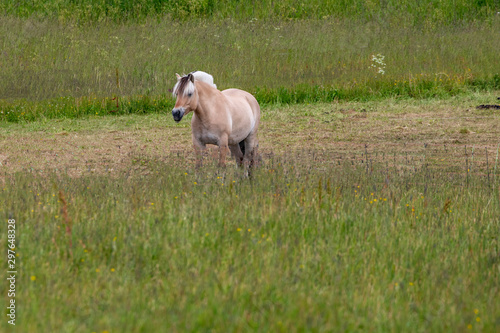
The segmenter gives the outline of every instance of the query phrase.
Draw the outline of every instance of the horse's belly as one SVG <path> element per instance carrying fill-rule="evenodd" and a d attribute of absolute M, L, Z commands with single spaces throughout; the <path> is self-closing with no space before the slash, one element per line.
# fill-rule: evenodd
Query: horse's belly
<path fill-rule="evenodd" d="M 216 135 L 209 132 L 206 132 L 199 134 L 197 137 L 199 141 L 205 144 L 211 144 L 218 145 L 219 143 L 219 137 Z"/>

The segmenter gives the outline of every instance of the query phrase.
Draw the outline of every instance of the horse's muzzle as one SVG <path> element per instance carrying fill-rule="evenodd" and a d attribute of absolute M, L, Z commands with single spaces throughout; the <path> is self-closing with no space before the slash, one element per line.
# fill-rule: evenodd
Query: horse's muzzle
<path fill-rule="evenodd" d="M 177 109 L 173 109 L 172 112 L 173 117 L 174 121 L 179 122 L 182 118 L 184 114 L 184 110 L 183 108 L 179 108 Z"/>

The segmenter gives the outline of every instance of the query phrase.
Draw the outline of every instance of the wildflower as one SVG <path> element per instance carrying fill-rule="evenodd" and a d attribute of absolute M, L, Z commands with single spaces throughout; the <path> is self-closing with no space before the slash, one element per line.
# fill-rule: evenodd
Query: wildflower
<path fill-rule="evenodd" d="M 115 272 L 115 269 L 113 268 L 109 269 L 112 271 L 110 272 Z"/>
<path fill-rule="evenodd" d="M 98 268 L 97 267 L 95 271 L 98 273 L 100 272 L 100 269 Z"/>
<path fill-rule="evenodd" d="M 237 231 L 240 232 L 241 230 L 241 228 L 237 228 Z"/>
<path fill-rule="evenodd" d="M 248 229 L 248 232 L 251 232 L 251 229 Z"/>
<path fill-rule="evenodd" d="M 31 281 L 35 281 L 36 280 L 36 276 L 32 275 L 34 276 L 31 276 Z"/>
<path fill-rule="evenodd" d="M 476 317 L 476 321 L 479 322 L 480 322 L 481 318 L 480 320 L 480 317 Z"/>
<path fill-rule="evenodd" d="M 468 325 L 467 326 L 468 329 L 472 329 L 472 325 L 470 324 Z"/>
<path fill-rule="evenodd" d="M 413 282 L 409 282 L 409 285 L 412 286 L 414 285 Z"/>
<path fill-rule="evenodd" d="M 479 312 L 478 308 L 477 310 L 476 308 L 474 311 L 475 314 L 478 314 Z"/>

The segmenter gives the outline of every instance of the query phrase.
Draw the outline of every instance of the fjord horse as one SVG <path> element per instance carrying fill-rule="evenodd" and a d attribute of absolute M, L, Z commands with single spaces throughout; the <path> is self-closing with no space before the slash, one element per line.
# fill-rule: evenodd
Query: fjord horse
<path fill-rule="evenodd" d="M 191 123 L 193 144 L 197 160 L 197 166 L 201 166 L 202 160 L 202 153 L 208 143 L 219 146 L 219 166 L 225 166 L 225 160 L 228 148 L 235 158 L 238 165 L 252 166 L 256 163 L 258 145 L 257 132 L 260 120 L 260 107 L 256 99 L 248 92 L 237 89 L 218 90 L 213 82 L 212 76 L 206 73 L 198 71 L 189 74 L 182 77 L 177 74 L 177 82 L 173 89 L 173 94 L 177 99 L 172 113 L 174 120 L 178 122 L 187 114 L 193 110 L 193 115 Z"/>

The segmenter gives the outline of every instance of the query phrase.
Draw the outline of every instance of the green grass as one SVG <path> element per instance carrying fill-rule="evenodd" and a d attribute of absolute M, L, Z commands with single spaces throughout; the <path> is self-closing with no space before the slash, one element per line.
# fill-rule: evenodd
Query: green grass
<path fill-rule="evenodd" d="M 500 198 L 496 113 L 472 108 L 480 101 L 490 102 L 500 87 L 498 67 L 499 22 L 494 1 L 387 2 L 357 1 L 264 2 L 244 6 L 236 1 L 117 2 L 113 1 L 27 1 L 20 3 L 8 0 L 0 2 L 0 136 L 6 140 L 1 155 L 0 217 L 16 219 L 18 330 L 25 332 L 109 332 L 260 331 L 264 332 L 393 331 L 499 331 L 500 252 L 499 248 Z M 178 147 L 189 147 L 188 123 L 177 126 L 161 113 L 170 111 L 175 74 L 201 69 L 213 74 L 219 88 L 238 87 L 252 92 L 264 107 L 261 140 L 264 162 L 250 180 L 234 168 L 218 169 L 210 159 L 205 167 L 195 171 L 191 157 Z M 452 105 L 442 105 L 437 98 L 457 95 Z M 334 101 L 340 104 L 285 105 Z M 0 237 L 0 246 L 7 249 L 7 237 Z M 7 295 L 7 284 L 0 285 L 0 293 Z M 395 159 L 384 145 L 391 142 Z M 360 144 L 369 143 L 368 157 Z M 0 233 L 7 235 L 6 223 L 2 223 Z M 482 152 L 491 154 L 486 165 Z M 305 150 L 305 144 L 323 148 Z M 8 330 L 5 317 L 0 330 Z M 402 148 L 394 143 L 409 142 Z M 5 254 L 0 263 L 7 266 Z"/>
<path fill-rule="evenodd" d="M 32 17 L 56 19 L 63 21 L 73 21 L 81 23 L 98 22 L 105 20 L 111 20 L 120 22 L 141 20 L 147 17 L 168 17 L 179 20 L 187 20 L 195 18 L 203 18 L 222 19 L 231 18 L 240 20 L 259 19 L 316 19 L 331 16 L 337 18 L 360 19 L 364 21 L 383 18 L 414 25 L 457 23 L 464 21 L 480 19 L 488 19 L 499 10 L 499 1 L 491 0 L 468 1 L 464 0 L 447 0 L 438 2 L 429 0 L 425 0 L 417 2 L 408 0 L 400 1 L 392 0 L 380 1 L 358 0 L 353 1 L 337 0 L 311 0 L 307 1 L 289 0 L 276 2 L 268 0 L 245 2 L 234 0 L 215 1 L 211 0 L 92 0 L 88 1 L 60 0 L 56 1 L 42 0 L 20 1 L 10 0 L 4 0 L 0 5 L 0 12 L 21 17 Z"/>
<path fill-rule="evenodd" d="M 500 203 L 498 179 L 488 181 L 484 175 L 470 175 L 393 163 L 392 158 L 366 166 L 366 157 L 360 156 L 348 162 L 324 151 L 303 152 L 264 158 L 265 164 L 255 172 L 252 180 L 243 177 L 240 171 L 230 168 L 223 172 L 209 163 L 201 170 L 192 170 L 192 163 L 175 154 L 156 160 L 137 154 L 130 170 L 109 176 L 87 173 L 75 179 L 61 174 L 21 172 L 8 177 L 0 192 L 0 213 L 6 221 L 9 216 L 16 218 L 19 279 L 17 283 L 18 329 L 31 332 L 59 331 L 64 332 L 241 331 L 275 331 L 279 332 L 359 330 L 378 331 L 466 331 L 469 324 L 475 331 L 494 332 L 499 330 L 500 307 L 498 301 L 500 257 L 498 242 Z M 0 243 L 5 249 L 7 238 L 2 236 Z M 6 294 L 6 284 L 2 284 L 1 293 Z M 2 223 L 2 233 L 6 234 L 6 223 Z M 5 330 L 8 325 L 5 320 L 0 324 Z M 59 197 L 60 190 L 67 205 Z"/>
<path fill-rule="evenodd" d="M 31 18 L 25 19 L 4 16 L 0 22 L 0 119 L 11 121 L 61 117 L 77 117 L 83 114 L 108 113 L 117 108 L 111 98 L 118 97 L 121 103 L 116 113 L 157 112 L 160 106 L 169 109 L 172 104 L 170 90 L 175 82 L 175 74 L 199 69 L 212 73 L 219 88 L 237 87 L 252 92 L 262 104 L 329 102 L 335 100 L 370 100 L 391 97 L 439 98 L 478 91 L 498 90 L 500 86 L 497 58 L 500 41 L 497 37 L 500 22 L 496 19 L 485 23 L 477 21 L 455 26 L 440 26 L 432 28 L 402 27 L 388 21 L 370 22 L 339 20 L 329 18 L 318 20 L 236 22 L 232 21 L 196 20 L 181 23 L 166 19 L 122 24 L 103 22 L 95 25 L 81 26 Z M 380 55 L 384 57 L 380 64 L 373 59 Z"/>

